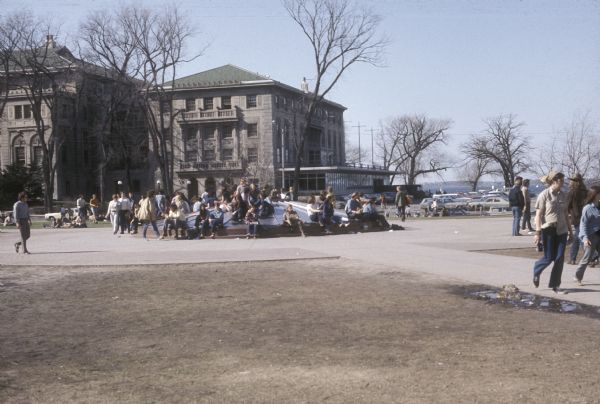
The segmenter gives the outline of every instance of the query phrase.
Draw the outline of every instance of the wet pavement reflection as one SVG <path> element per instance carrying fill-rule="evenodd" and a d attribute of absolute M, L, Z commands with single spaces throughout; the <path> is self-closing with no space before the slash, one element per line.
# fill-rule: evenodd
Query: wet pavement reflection
<path fill-rule="evenodd" d="M 481 285 L 473 285 L 471 286 L 462 287 L 462 294 L 467 298 L 479 300 L 483 300 L 491 304 L 498 304 L 506 306 L 528 309 L 532 309 L 551 312 L 577 314 L 589 316 L 600 319 L 600 307 L 581 304 L 557 298 L 550 298 L 529 293 L 522 292 L 514 285 L 505 285 L 501 288 L 497 288 Z"/>

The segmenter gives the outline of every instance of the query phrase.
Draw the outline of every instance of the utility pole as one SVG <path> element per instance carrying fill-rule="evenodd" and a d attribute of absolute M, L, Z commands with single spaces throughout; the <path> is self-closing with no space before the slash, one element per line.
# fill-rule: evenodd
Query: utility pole
<path fill-rule="evenodd" d="M 371 135 L 371 161 L 373 167 L 374 165 L 374 139 L 373 128 L 370 129 Z"/>
<path fill-rule="evenodd" d="M 360 131 L 361 127 L 366 127 L 366 125 L 362 125 L 361 126 L 360 121 L 358 121 L 358 125 L 352 126 L 354 128 L 358 128 L 358 140 L 359 164 L 360 165 L 362 164 L 361 157 L 361 136 Z"/>

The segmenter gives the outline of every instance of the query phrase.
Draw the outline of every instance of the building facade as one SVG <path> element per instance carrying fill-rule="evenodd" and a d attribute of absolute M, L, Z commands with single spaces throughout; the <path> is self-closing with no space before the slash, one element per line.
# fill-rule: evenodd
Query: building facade
<path fill-rule="evenodd" d="M 306 88 L 296 88 L 232 65 L 226 65 L 176 80 L 173 89 L 173 111 L 177 114 L 173 130 L 174 138 L 175 186 L 193 196 L 206 191 L 217 195 L 224 187 L 233 187 L 242 176 L 259 185 L 281 188 L 291 187 L 297 157 L 296 144 L 306 125 L 311 129 L 305 142 L 299 189 L 301 193 L 317 192 L 331 185 L 339 194 L 351 189 L 372 189 L 375 183 L 385 182 L 390 173 L 382 170 L 350 167 L 345 165 L 344 106 L 331 101 L 323 101 L 311 122 L 307 124 L 305 116 L 308 104 Z"/>
<path fill-rule="evenodd" d="M 52 155 L 52 163 L 50 169 L 54 171 L 53 200 L 74 200 L 80 193 L 89 196 L 95 193 L 104 201 L 109 200 L 111 194 L 120 189 L 142 190 L 152 186 L 152 175 L 148 171 L 148 139 L 146 125 L 132 102 L 115 104 L 116 93 L 123 90 L 124 85 L 111 78 L 109 73 L 75 58 L 66 47 L 57 46 L 50 35 L 48 40 L 39 53 L 40 64 L 37 68 L 44 83 L 38 84 L 27 75 L 25 66 L 14 65 L 10 73 L 9 88 L 5 101 L 3 113 L 0 119 L 0 169 L 15 164 L 37 166 L 41 168 L 44 155 L 39 135 L 44 132 L 44 138 Z M 36 110 L 39 114 L 36 120 Z"/>

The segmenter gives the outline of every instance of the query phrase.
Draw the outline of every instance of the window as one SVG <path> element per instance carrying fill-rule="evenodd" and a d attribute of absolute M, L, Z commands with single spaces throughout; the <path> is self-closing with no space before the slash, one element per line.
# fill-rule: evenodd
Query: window
<path fill-rule="evenodd" d="M 233 134 L 233 128 L 230 126 L 224 126 L 222 129 L 222 137 L 223 139 L 232 138 Z"/>
<path fill-rule="evenodd" d="M 18 145 L 14 147 L 14 151 L 15 163 L 21 164 L 25 164 L 25 147 L 22 145 Z"/>
<path fill-rule="evenodd" d="M 257 95 L 247 95 L 246 100 L 246 107 L 249 108 L 256 108 L 257 106 Z"/>
<path fill-rule="evenodd" d="M 33 165 L 36 166 L 41 167 L 43 162 L 43 156 L 42 147 L 40 146 L 34 146 L 33 149 Z"/>
<path fill-rule="evenodd" d="M 280 97 L 277 95 L 276 94 L 274 99 L 275 105 L 275 107 L 278 108 L 280 107 Z"/>
<path fill-rule="evenodd" d="M 162 100 L 160 105 L 163 113 L 170 113 L 171 111 L 171 102 L 170 104 L 169 100 Z"/>
<path fill-rule="evenodd" d="M 318 150 L 309 150 L 309 157 L 308 155 L 309 164 L 319 164 L 320 162 L 320 151 Z"/>
<path fill-rule="evenodd" d="M 227 110 L 232 108 L 231 101 L 231 97 L 229 96 L 223 96 L 225 97 L 221 97 L 221 108 L 223 109 L 227 109 Z"/>
<path fill-rule="evenodd" d="M 14 108 L 14 115 L 15 119 L 23 119 L 22 106 L 20 105 L 15 105 Z"/>
<path fill-rule="evenodd" d="M 203 150 L 202 157 L 203 157 L 203 161 L 212 161 L 215 159 L 215 155 L 214 150 L 210 149 L 208 150 Z"/>
<path fill-rule="evenodd" d="M 224 161 L 228 161 L 233 160 L 233 149 L 223 149 L 222 152 L 222 160 Z"/>
<path fill-rule="evenodd" d="M 213 99 L 212 97 L 205 97 L 204 100 L 203 105 L 204 103 L 204 109 L 207 110 L 212 110 L 214 106 Z"/>
<path fill-rule="evenodd" d="M 247 137 L 257 137 L 258 135 L 257 124 L 255 123 L 247 124 Z"/>
<path fill-rule="evenodd" d="M 190 149 L 185 151 L 185 161 L 188 162 L 195 162 L 198 154 L 196 150 Z"/>
<path fill-rule="evenodd" d="M 247 151 L 247 158 L 248 162 L 258 162 L 258 152 L 257 148 L 248 148 Z"/>
<path fill-rule="evenodd" d="M 23 117 L 26 119 L 30 119 L 32 116 L 32 109 L 30 104 L 28 104 L 23 106 Z"/>
<path fill-rule="evenodd" d="M 185 105 L 186 111 L 194 111 L 196 108 L 196 100 L 194 99 L 186 99 L 185 101 Z"/>
<path fill-rule="evenodd" d="M 202 129 L 202 138 L 205 140 L 210 140 L 214 139 L 214 128 L 212 127 L 207 127 Z"/>

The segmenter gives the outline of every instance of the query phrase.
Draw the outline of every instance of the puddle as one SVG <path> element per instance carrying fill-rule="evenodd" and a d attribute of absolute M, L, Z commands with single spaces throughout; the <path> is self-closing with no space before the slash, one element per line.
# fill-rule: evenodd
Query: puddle
<path fill-rule="evenodd" d="M 514 307 L 561 313 L 580 314 L 600 319 L 600 308 L 559 299 L 540 296 L 533 294 L 522 292 L 514 285 L 506 285 L 501 288 L 492 288 L 488 286 L 480 285 L 459 288 L 465 297 L 478 300 L 483 300 L 491 304 L 497 304 Z M 461 293 L 457 289 L 456 293 Z"/>

